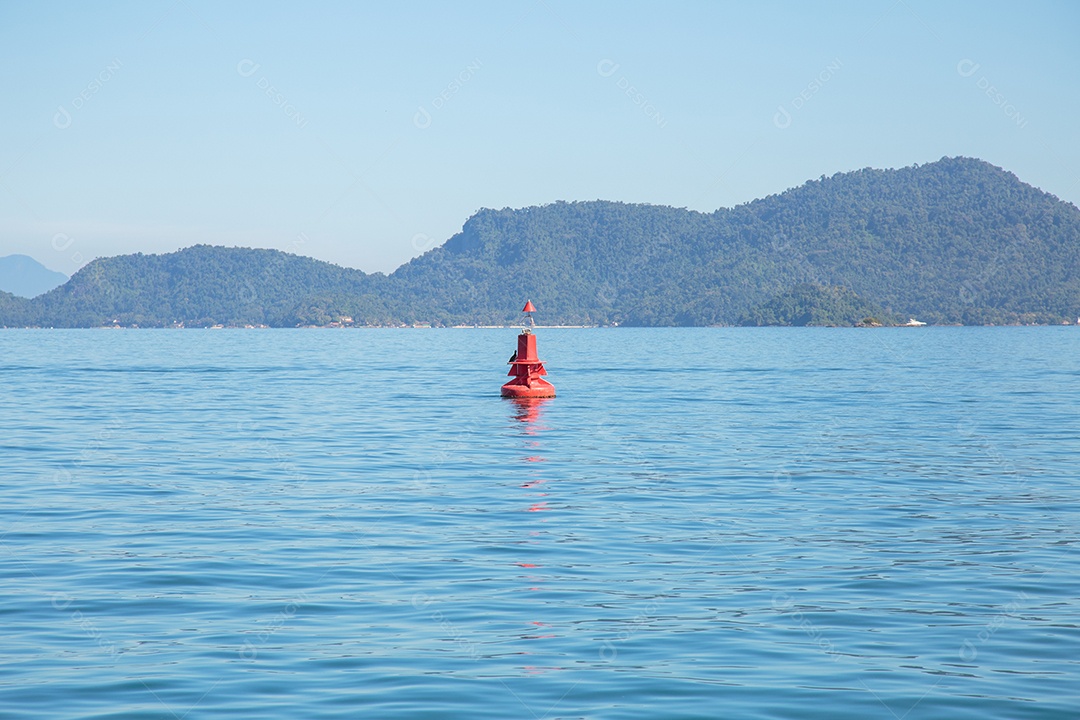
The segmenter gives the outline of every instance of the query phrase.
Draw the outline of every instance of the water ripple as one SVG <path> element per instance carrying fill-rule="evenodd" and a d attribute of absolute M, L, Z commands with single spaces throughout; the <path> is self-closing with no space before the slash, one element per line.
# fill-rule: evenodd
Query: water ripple
<path fill-rule="evenodd" d="M 1072 718 L 1080 704 L 1080 569 L 1077 557 L 1078 500 L 1080 335 L 1070 328 L 921 329 L 893 331 L 710 329 L 543 330 L 540 339 L 559 398 L 523 406 L 496 397 L 513 331 L 168 332 L 5 331 L 0 379 L 4 429 L 0 447 L 0 718 L 427 718 L 431 717 L 640 718 Z"/>

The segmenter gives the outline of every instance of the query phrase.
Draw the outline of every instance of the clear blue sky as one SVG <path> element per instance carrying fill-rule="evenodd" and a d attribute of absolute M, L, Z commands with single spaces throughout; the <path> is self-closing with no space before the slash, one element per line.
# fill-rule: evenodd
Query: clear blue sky
<path fill-rule="evenodd" d="M 367 271 L 387 271 L 450 237 L 480 207 L 520 207 L 562 200 L 602 199 L 663 204 L 708 211 L 782 191 L 819 176 L 866 167 L 900 167 L 957 155 L 980 157 L 1065 200 L 1080 205 L 1080 2 L 942 2 L 938 0 L 870 0 L 842 3 L 588 3 L 554 0 L 478 3 L 227 3 L 181 0 L 111 3 L 6 2 L 0 3 L 0 255 L 23 252 L 68 275 L 96 256 L 172 250 L 199 243 L 281 248 Z"/>

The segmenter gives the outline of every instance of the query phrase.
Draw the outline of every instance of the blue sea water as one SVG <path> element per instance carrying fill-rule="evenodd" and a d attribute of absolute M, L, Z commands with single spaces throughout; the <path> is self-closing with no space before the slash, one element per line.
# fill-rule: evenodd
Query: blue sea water
<path fill-rule="evenodd" d="M 1080 716 L 1080 328 L 538 330 L 539 347 L 559 397 L 523 406 L 499 398 L 514 330 L 10 331 L 0 332 L 0 718 L 532 718 L 1074 718 Z"/>

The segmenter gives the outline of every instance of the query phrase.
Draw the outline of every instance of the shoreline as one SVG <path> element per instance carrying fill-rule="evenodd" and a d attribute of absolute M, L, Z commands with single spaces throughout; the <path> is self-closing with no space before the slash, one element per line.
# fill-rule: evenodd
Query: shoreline
<path fill-rule="evenodd" d="M 88 327 L 22 326 L 2 326 L 0 330 L 187 330 L 193 331 L 202 330 L 473 330 L 477 329 L 522 330 L 524 325 L 469 325 L 435 326 L 428 324 L 404 325 L 343 325 L 333 324 L 286 327 L 273 327 L 265 325 L 164 326 L 152 327 L 108 325 Z M 727 328 L 750 329 L 840 329 L 873 330 L 936 328 L 986 328 L 990 327 L 1009 328 L 1034 327 L 1080 327 L 1079 323 L 987 324 L 983 325 L 939 324 L 862 326 L 858 325 L 779 325 L 757 326 L 724 325 L 690 326 L 659 325 L 655 326 L 601 325 L 535 325 L 532 329 L 541 330 L 568 329 L 655 329 L 659 328 L 684 329 L 718 329 Z"/>

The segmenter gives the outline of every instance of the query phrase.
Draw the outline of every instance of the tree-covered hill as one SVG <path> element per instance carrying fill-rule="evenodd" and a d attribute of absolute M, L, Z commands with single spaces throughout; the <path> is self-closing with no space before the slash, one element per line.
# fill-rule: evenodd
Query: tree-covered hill
<path fill-rule="evenodd" d="M 359 271 L 272 250 L 214 247 L 202 245 L 160 256 L 138 254 L 98 259 L 87 265 L 62 286 L 23 304 L 23 315 L 18 322 L 2 321 L 7 325 L 29 324 L 62 327 L 90 327 L 115 324 L 154 327 L 178 325 L 253 324 L 284 326 L 330 322 L 330 317 L 319 313 L 319 303 L 326 297 L 339 296 L 362 300 L 372 296 L 372 283 L 384 276 L 369 276 Z M 371 305 L 380 304 L 376 296 Z"/>
<path fill-rule="evenodd" d="M 906 319 L 884 310 L 879 306 L 860 297 L 848 288 L 836 286 L 822 286 L 808 283 L 797 286 L 781 294 L 743 316 L 737 324 L 749 326 L 874 326 L 902 324 Z"/>
<path fill-rule="evenodd" d="M 671 207 L 604 202 L 561 202 L 539 207 L 478 211 L 452 239 L 384 277 L 275 251 L 198 246 L 167 255 L 131 255 L 93 261 L 63 286 L 31 301 L 0 296 L 0 325 L 94 326 L 114 323 L 145 326 L 232 324 L 302 325 L 327 323 L 349 315 L 358 324 L 435 323 L 504 323 L 513 320 L 525 297 L 533 298 L 545 323 L 663 325 L 756 324 L 791 323 L 850 324 L 872 314 L 883 320 L 912 317 L 938 323 L 1062 322 L 1080 317 L 1080 210 L 987 163 L 969 158 L 946 158 L 934 163 L 895 170 L 863 170 L 823 177 L 777 195 L 707 214 Z"/>
<path fill-rule="evenodd" d="M 418 295 L 438 300 L 423 311 L 456 316 L 462 309 L 498 314 L 526 294 L 560 321 L 622 322 L 626 324 L 695 325 L 736 323 L 753 309 L 798 285 L 842 286 L 891 313 L 921 316 L 933 322 L 1052 322 L 1075 316 L 1080 308 L 1080 210 L 1024 183 L 1011 174 L 979 160 L 953 158 L 918 167 L 837 174 L 749 204 L 705 214 L 664 207 L 603 202 L 563 203 L 521 210 L 481 211 L 450 242 L 403 266 L 392 277 L 406 278 Z"/>
<path fill-rule="evenodd" d="M 24 298 L 19 297 L 4 291 L 0 291 L 0 327 L 7 325 L 24 325 L 28 324 L 27 319 L 28 315 L 27 308 L 28 301 Z"/>

